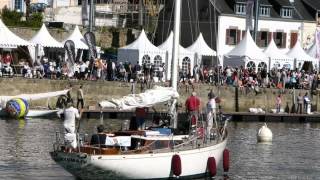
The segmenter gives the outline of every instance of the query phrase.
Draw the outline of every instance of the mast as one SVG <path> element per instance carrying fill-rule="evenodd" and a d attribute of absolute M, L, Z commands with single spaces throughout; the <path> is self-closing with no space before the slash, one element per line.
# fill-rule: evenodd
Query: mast
<path fill-rule="evenodd" d="M 180 17 L 181 13 L 180 9 L 181 5 L 181 0 L 176 0 L 175 5 L 174 24 L 173 42 L 172 61 L 172 76 L 171 78 L 172 82 L 172 86 L 176 91 L 177 89 L 178 72 L 179 50 L 180 32 Z"/>
<path fill-rule="evenodd" d="M 171 81 L 171 85 L 177 92 L 178 74 L 179 49 L 180 33 L 180 26 L 181 6 L 181 0 L 175 0 L 175 5 L 174 24 L 173 45 L 172 58 L 171 67 L 172 65 Z M 177 128 L 177 117 L 176 106 L 177 100 L 175 99 L 172 104 L 170 110 L 170 112 L 172 116 L 173 122 L 171 122 L 171 127 L 173 128 Z"/>
<path fill-rule="evenodd" d="M 254 40 L 257 44 L 257 34 L 258 28 L 259 14 L 259 0 L 256 0 L 255 3 L 255 19 L 254 23 L 255 21 L 254 28 L 254 34 L 253 38 L 254 36 Z"/>

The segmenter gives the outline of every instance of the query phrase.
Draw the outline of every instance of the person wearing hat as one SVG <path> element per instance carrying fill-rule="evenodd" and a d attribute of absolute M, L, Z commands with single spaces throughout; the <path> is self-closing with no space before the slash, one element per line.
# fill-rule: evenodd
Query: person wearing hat
<path fill-rule="evenodd" d="M 73 106 L 73 102 L 71 101 L 67 101 L 66 106 L 66 107 L 63 111 L 59 111 L 58 113 L 58 117 L 61 117 L 62 113 L 64 117 L 64 120 L 63 124 L 65 136 L 64 134 L 64 136 L 65 142 L 67 146 L 72 146 L 70 147 L 75 148 L 77 147 L 76 132 L 76 119 L 80 119 L 82 114 L 82 110 L 80 114 L 78 110 L 79 109 L 74 108 Z"/>
<path fill-rule="evenodd" d="M 213 123 L 216 119 L 216 103 L 215 96 L 212 90 L 211 90 L 208 95 L 208 99 L 209 99 L 207 104 L 206 106 L 207 128 L 207 138 L 210 138 L 211 131 L 213 127 Z"/>

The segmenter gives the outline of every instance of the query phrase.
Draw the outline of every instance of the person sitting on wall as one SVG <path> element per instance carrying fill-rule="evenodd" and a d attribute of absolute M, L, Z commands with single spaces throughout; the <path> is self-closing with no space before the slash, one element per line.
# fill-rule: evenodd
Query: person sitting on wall
<path fill-rule="evenodd" d="M 90 145 L 95 145 L 100 147 L 104 147 L 106 142 L 107 135 L 104 132 L 104 127 L 102 124 L 98 126 L 97 129 L 97 134 L 93 134 L 91 138 Z"/>

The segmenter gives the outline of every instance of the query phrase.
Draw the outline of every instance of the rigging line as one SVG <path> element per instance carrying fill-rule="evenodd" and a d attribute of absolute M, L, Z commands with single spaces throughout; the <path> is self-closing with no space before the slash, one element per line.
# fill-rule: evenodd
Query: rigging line
<path fill-rule="evenodd" d="M 212 30 L 211 15 L 211 10 L 210 1 L 208 1 L 209 15 L 209 22 L 210 30 L 210 34 L 211 48 L 213 47 L 213 43 Z M 213 65 L 213 63 L 214 59 L 212 55 L 211 57 L 212 63 L 212 67 Z"/>
<path fill-rule="evenodd" d="M 163 1 L 164 3 L 163 11 L 162 14 L 163 12 L 162 17 L 162 21 L 163 19 L 162 24 L 162 29 L 161 42 L 165 41 L 164 40 L 164 20 L 166 9 L 166 0 Z"/>
<path fill-rule="evenodd" d="M 191 15 L 190 8 L 189 0 L 187 0 L 188 10 L 189 20 L 191 21 L 189 21 L 191 33 L 191 37 L 192 43 L 194 42 L 193 31 L 191 17 L 190 13 Z"/>
<path fill-rule="evenodd" d="M 175 7 L 175 3 L 173 3 L 173 8 L 171 9 L 171 13 L 169 21 L 168 25 L 169 24 L 167 32 L 166 37 L 168 37 L 170 33 L 171 25 L 173 13 L 175 11 L 173 11 Z"/>
<path fill-rule="evenodd" d="M 199 19 L 198 4 L 198 0 L 196 0 L 196 24 L 198 29 L 196 29 L 196 33 L 199 34 L 200 30 Z"/>

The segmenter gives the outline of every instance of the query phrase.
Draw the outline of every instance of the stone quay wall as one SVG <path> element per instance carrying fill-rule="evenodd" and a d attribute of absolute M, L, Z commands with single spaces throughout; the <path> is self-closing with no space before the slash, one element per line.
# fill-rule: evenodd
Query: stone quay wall
<path fill-rule="evenodd" d="M 39 93 L 51 91 L 61 90 L 66 88 L 72 86 L 71 94 L 76 103 L 76 92 L 80 85 L 83 85 L 83 87 L 85 98 L 85 107 L 88 109 L 98 109 L 97 103 L 102 100 L 121 97 L 130 94 L 130 84 L 122 82 L 98 81 L 59 80 L 37 79 L 11 78 L 0 78 L 0 95 L 15 95 L 25 93 Z M 248 109 L 252 107 L 257 108 L 267 109 L 268 111 L 275 108 L 275 104 L 276 96 L 280 93 L 280 89 L 271 89 L 268 88 L 260 90 L 262 91 L 256 95 L 256 93 L 252 91 L 247 94 L 244 92 L 238 91 L 239 112 L 248 112 Z M 218 95 L 222 100 L 221 104 L 224 112 L 235 112 L 235 87 L 225 87 L 227 86 L 220 87 L 220 95 L 219 92 L 218 87 L 204 84 L 202 84 L 195 87 L 195 91 L 201 99 L 203 108 L 207 102 L 209 92 L 212 88 L 216 96 Z M 285 108 L 286 104 L 291 108 L 293 100 L 293 90 L 285 90 L 282 95 L 282 108 Z M 186 88 L 182 85 L 179 90 L 180 97 L 178 101 L 181 105 L 180 111 L 185 111 L 185 107 L 184 105 L 186 98 L 190 96 L 192 90 L 186 93 Z M 51 98 L 49 99 L 39 100 L 31 102 L 31 106 L 35 107 L 38 106 L 47 106 L 48 104 L 52 107 L 54 107 L 58 98 Z M 319 100 L 318 96 L 314 95 L 311 102 L 316 105 Z M 160 111 L 167 108 L 163 105 L 159 105 L 155 108 Z M 296 97 L 301 92 L 304 96 L 305 90 L 295 90 Z M 140 84 L 136 84 L 136 92 L 140 93 Z"/>

